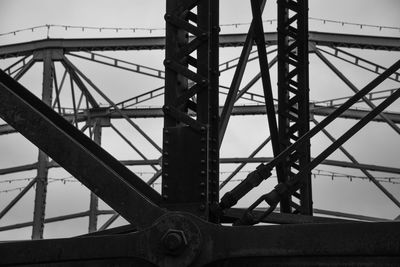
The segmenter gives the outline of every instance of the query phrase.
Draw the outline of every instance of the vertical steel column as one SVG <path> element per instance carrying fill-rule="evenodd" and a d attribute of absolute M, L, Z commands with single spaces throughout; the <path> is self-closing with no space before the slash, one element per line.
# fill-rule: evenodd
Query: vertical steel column
<path fill-rule="evenodd" d="M 210 212 L 210 205 L 218 203 L 219 148 L 218 139 L 218 36 L 219 29 L 218 22 L 218 13 L 219 1 L 211 0 L 199 0 L 195 1 L 179 0 L 167 0 L 166 27 L 166 59 L 164 63 L 166 68 L 165 89 L 163 159 L 162 195 L 165 200 L 165 206 L 172 210 L 180 210 L 193 213 L 207 220 L 215 222 L 219 219 Z M 189 109 L 195 113 L 195 120 L 187 114 Z M 189 42 L 188 35 L 193 34 L 193 39 Z"/>
<path fill-rule="evenodd" d="M 48 180 L 48 167 L 47 167 L 49 160 L 48 156 L 43 152 L 39 150 L 37 171 L 35 196 L 34 209 L 33 222 L 32 235 L 32 239 L 42 239 L 43 237 L 44 224 L 46 201 Z M 51 51 L 47 50 L 42 52 L 43 56 L 43 73 L 42 96 L 42 101 L 47 105 L 51 106 L 52 102 L 53 78 L 52 64 L 52 60 Z"/>
<path fill-rule="evenodd" d="M 209 205 L 218 206 L 219 200 L 219 122 L 219 43 L 219 0 L 211 0 L 209 3 L 208 10 L 201 10 L 200 12 L 205 18 L 203 19 L 208 19 L 209 35 L 209 42 L 207 52 L 209 58 L 208 67 L 207 65 L 208 71 L 209 83 L 208 94 L 209 101 L 208 108 L 209 142 L 209 182 Z M 209 216 L 209 221 L 214 222 L 219 222 L 219 216 L 210 211 Z"/>
<path fill-rule="evenodd" d="M 293 143 L 301 136 L 309 131 L 309 112 L 308 51 L 308 0 L 278 0 L 278 96 L 279 132 L 281 145 L 283 149 L 289 146 Z M 307 173 L 303 183 L 299 191 L 281 201 L 281 212 L 291 212 L 312 215 L 311 173 Z M 289 180 L 310 162 L 310 143 L 308 141 L 296 149 L 284 162 L 284 179 Z"/>
<path fill-rule="evenodd" d="M 88 229 L 89 233 L 97 231 L 98 211 L 98 197 L 92 191 L 90 194 L 89 216 L 89 225 Z M 101 119 L 95 119 L 93 131 L 93 141 L 100 146 L 101 146 L 101 140 L 102 130 Z"/>

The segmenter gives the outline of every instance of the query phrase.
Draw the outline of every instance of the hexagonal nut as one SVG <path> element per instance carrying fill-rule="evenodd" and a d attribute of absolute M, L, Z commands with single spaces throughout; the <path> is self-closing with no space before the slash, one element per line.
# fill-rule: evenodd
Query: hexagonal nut
<path fill-rule="evenodd" d="M 172 229 L 168 229 L 166 233 L 163 235 L 162 240 L 162 244 L 164 248 L 166 253 L 172 255 L 178 255 L 183 252 L 184 248 L 186 247 L 188 243 L 185 234 L 182 230 Z"/>

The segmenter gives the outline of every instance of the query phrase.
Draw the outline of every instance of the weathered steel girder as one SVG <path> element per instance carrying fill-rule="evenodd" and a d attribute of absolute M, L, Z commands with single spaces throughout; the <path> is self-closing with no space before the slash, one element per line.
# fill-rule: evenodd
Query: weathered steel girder
<path fill-rule="evenodd" d="M 399 232 L 400 223 L 350 223 L 290 225 L 247 227 L 225 227 L 205 222 L 190 214 L 178 213 L 168 213 L 147 229 L 142 231 L 126 233 L 126 229 L 121 229 L 121 235 L 116 228 L 113 234 L 89 236 L 76 238 L 7 243 L 0 243 L 0 266 L 72 266 L 108 266 L 117 264 L 119 266 L 238 266 L 248 265 L 255 266 L 322 266 L 365 266 L 370 266 L 372 262 L 377 266 L 399 266 L 400 259 Z"/>

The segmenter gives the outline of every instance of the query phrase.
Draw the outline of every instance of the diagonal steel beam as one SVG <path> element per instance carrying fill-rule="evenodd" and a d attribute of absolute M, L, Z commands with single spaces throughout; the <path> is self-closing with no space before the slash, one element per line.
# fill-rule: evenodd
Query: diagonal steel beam
<path fill-rule="evenodd" d="M 120 215 L 117 213 L 113 214 L 101 227 L 99 227 L 98 231 L 102 231 L 107 229 L 113 222 L 118 219 Z"/>
<path fill-rule="evenodd" d="M 120 113 L 122 117 L 126 119 L 128 123 L 134 127 L 152 146 L 160 152 L 162 152 L 162 149 L 156 144 L 154 140 L 153 140 L 135 123 L 127 116 L 121 112 L 121 109 L 117 107 L 115 103 L 102 92 L 96 85 L 77 68 L 64 56 L 63 58 L 63 62 L 65 63 L 67 67 L 71 69 L 81 76 L 91 87 L 109 103 L 116 111 L 116 112 Z"/>
<path fill-rule="evenodd" d="M 241 170 L 246 164 L 246 162 L 243 162 L 220 184 L 219 188 L 220 190 Z M 271 137 L 269 137 L 261 143 L 249 156 L 249 159 L 254 157 L 262 148 L 264 148 L 271 139 Z M 221 158 L 220 162 L 222 160 Z"/>
<path fill-rule="evenodd" d="M 291 195 L 299 189 L 304 179 L 305 175 L 309 173 L 335 151 L 358 132 L 376 116 L 400 97 L 400 91 L 396 91 L 381 103 L 366 116 L 353 126 L 323 151 L 314 159 L 304 167 L 290 180 L 278 183 L 269 193 L 263 195 L 254 202 L 245 212 L 240 220 L 236 222 L 236 225 L 251 225 L 259 223 L 273 211 L 282 198 Z M 242 197 L 241 186 L 245 180 L 231 191 L 227 193 L 221 200 L 221 206 L 224 208 L 230 205 L 237 203 L 238 199 L 235 195 Z M 260 214 L 256 219 L 252 212 L 264 201 L 269 205 L 265 212 Z M 255 185 L 254 178 L 251 182 Z"/>
<path fill-rule="evenodd" d="M 19 71 L 22 67 L 26 65 L 26 60 L 32 55 L 28 55 L 18 60 L 12 64 L 5 68 L 3 68 L 3 71 L 9 75 L 12 76 L 15 72 Z M 14 67 L 18 66 L 21 62 L 22 64 L 23 65 L 14 69 Z"/>
<path fill-rule="evenodd" d="M 240 90 L 238 92 L 235 102 L 239 100 L 243 95 L 247 93 L 250 88 L 261 78 L 261 72 L 256 75 Z M 269 69 L 278 61 L 278 57 L 276 55 L 268 64 L 268 69 Z"/>
<path fill-rule="evenodd" d="M 147 157 L 125 136 L 112 124 L 110 124 L 110 127 L 126 142 L 135 152 L 139 154 L 140 157 L 142 157 L 142 159 L 147 160 Z M 155 167 L 155 165 L 151 165 L 154 170 L 157 171 L 158 171 L 158 168 Z"/>
<path fill-rule="evenodd" d="M 0 213 L 0 219 L 4 217 L 13 206 L 14 208 L 14 206 L 29 190 L 31 188 L 35 185 L 36 181 L 36 178 L 29 182 L 29 184 L 11 201 Z"/>
<path fill-rule="evenodd" d="M 165 79 L 165 73 L 164 71 L 138 64 L 103 55 L 98 54 L 88 51 L 83 51 L 87 54 L 89 54 L 89 57 L 77 54 L 68 53 L 68 55 L 76 57 L 94 62 L 106 65 L 125 70 L 161 79 Z M 113 62 L 114 63 L 110 63 L 110 61 Z"/>
<path fill-rule="evenodd" d="M 14 77 L 14 79 L 18 81 L 20 79 L 21 79 L 24 74 L 34 65 L 36 61 L 33 58 L 29 60 L 20 70 Z"/>
<path fill-rule="evenodd" d="M 300 146 L 306 144 L 314 136 L 338 117 L 355 103 L 371 91 L 388 77 L 400 68 L 400 59 L 384 72 L 369 83 L 361 90 L 349 99 L 317 125 L 297 139 L 297 141 L 289 146 L 271 161 L 266 164 L 258 166 L 256 170 L 249 174 L 248 177 L 221 198 L 220 208 L 225 209 L 229 208 L 236 204 L 240 199 L 258 185 L 264 180 L 271 176 L 271 170 L 279 163 L 287 159 L 288 156 Z M 396 91 L 379 105 L 378 107 L 369 113 L 347 132 L 333 145 L 327 149 L 305 167 L 288 182 L 284 182 L 291 188 L 290 194 L 294 189 L 299 190 L 298 186 L 301 182 L 301 178 L 308 173 L 335 150 L 337 149 L 337 145 L 343 145 L 339 142 L 344 142 L 362 128 L 370 121 L 396 100 L 400 91 Z M 274 195 L 274 199 L 280 201 L 280 194 L 276 194 L 277 190 L 273 189 L 270 193 L 264 195 L 255 202 L 251 207 L 255 208 L 257 203 L 259 204 L 264 201 L 262 198 Z M 275 202 L 271 202 L 269 211 L 273 210 Z M 258 174 L 262 171 L 262 175 Z"/>
<path fill-rule="evenodd" d="M 86 98 L 88 101 L 92 106 L 92 107 L 97 108 L 99 107 L 99 105 L 96 100 L 92 95 L 86 86 L 76 72 L 76 70 L 66 62 L 62 60 L 61 62 L 74 82 L 76 83 L 79 88 L 86 97 Z"/>
<path fill-rule="evenodd" d="M 304 174 L 309 172 L 318 165 L 346 142 L 358 132 L 366 125 L 376 116 L 378 115 L 386 108 L 396 101 L 400 96 L 400 91 L 398 90 L 387 98 L 374 109 L 358 122 L 348 130 L 327 148 L 323 151 L 314 159 L 302 169 L 300 171 L 294 178 L 286 183 L 287 188 L 285 189 L 283 194 L 279 192 L 278 197 L 294 190 L 296 190 L 302 181 L 302 178 Z M 278 189 L 275 188 L 275 194 Z M 318 127 L 321 121 L 316 127 Z"/>
<path fill-rule="evenodd" d="M 262 18 L 262 13 L 258 7 L 263 4 L 258 0 L 251 0 L 251 6 L 253 19 L 252 23 L 254 34 L 254 40 L 256 44 L 259 57 L 259 63 L 265 104 L 267 115 L 270 137 L 272 145 L 273 155 L 276 156 L 280 153 L 281 149 L 280 137 L 278 129 L 277 121 L 275 112 L 274 101 L 272 90 L 271 80 L 269 70 L 269 65 L 266 50 L 266 45 L 264 36 L 264 32 Z M 285 172 L 282 164 L 277 164 L 276 169 L 277 176 L 279 181 L 285 180 Z"/>
<path fill-rule="evenodd" d="M 341 79 L 354 93 L 358 93 L 359 89 L 338 69 L 317 49 L 315 52 L 320 59 Z M 382 113 L 378 115 L 395 131 L 399 134 L 400 134 L 400 128 L 388 117 L 383 113 Z M 376 107 L 367 97 L 363 97 L 364 102 L 372 109 L 375 109 Z"/>
<path fill-rule="evenodd" d="M 88 216 L 90 214 L 89 211 L 83 211 L 85 212 L 80 212 L 72 214 L 58 216 L 45 219 L 44 218 L 44 223 L 51 223 L 80 218 Z M 5 231 L 13 230 L 27 227 L 31 227 L 33 224 L 33 222 L 22 222 L 24 223 L 20 223 L 12 225 L 1 226 L 0 228 L 0 232 Z M 104 215 L 113 214 L 114 212 L 110 210 L 99 210 L 98 212 L 97 210 L 97 215 Z"/>
<path fill-rule="evenodd" d="M 151 225 L 154 221 L 165 212 L 156 205 L 161 202 L 161 196 L 138 177 L 131 172 L 114 158 L 36 97 L 21 85 L 0 70 L 0 116 L 28 139 L 61 165 L 70 173 L 101 198 L 110 206 L 130 222 L 134 223 L 141 228 Z"/>
<path fill-rule="evenodd" d="M 383 73 L 377 77 L 369 83 L 361 90 L 350 98 L 344 103 L 330 114 L 316 126 L 302 136 L 293 144 L 280 153 L 273 161 L 269 163 L 271 166 L 275 166 L 276 163 L 284 159 L 291 153 L 299 146 L 302 145 L 328 125 L 361 99 L 380 84 L 392 74 L 400 68 L 400 60 L 397 61 Z M 371 120 L 374 118 L 372 116 Z"/>
<path fill-rule="evenodd" d="M 365 59 L 358 56 L 354 55 L 353 54 L 337 48 L 333 46 L 334 47 L 330 47 L 334 50 L 334 52 L 330 52 L 320 48 L 318 48 L 318 50 L 342 60 L 356 66 L 371 72 L 378 74 L 382 73 L 387 68 L 382 66 Z M 400 82 L 400 72 L 396 72 L 391 76 L 387 78 L 390 79 L 394 81 Z M 348 57 L 349 57 L 355 60 L 349 60 Z M 339 55 L 343 54 L 347 57 L 341 56 Z M 315 50 L 315 44 L 313 49 Z"/>
<path fill-rule="evenodd" d="M 248 31 L 238 63 L 230 86 L 230 90 L 227 97 L 220 117 L 219 130 L 219 145 L 221 146 L 228 124 L 231 113 L 238 93 L 239 87 L 243 77 L 244 73 L 251 51 L 254 40 L 254 22 L 252 22 Z M 264 9 L 267 0 L 263 0 L 260 6 L 261 14 Z"/>
<path fill-rule="evenodd" d="M 384 187 L 377 180 L 372 174 L 365 169 L 360 167 L 360 171 L 364 173 L 384 194 L 396 205 L 400 208 L 400 202 Z M 342 146 L 338 147 L 346 156 L 348 158 L 355 164 L 359 164 L 359 162 Z M 336 142 L 337 141 L 326 129 L 322 129 L 322 131 L 332 142 Z M 312 119 L 312 120 L 316 126 L 318 122 L 318 121 L 314 119 Z"/>
<path fill-rule="evenodd" d="M 99 231 L 101 231 L 107 229 L 114 221 L 118 219 L 120 215 L 117 213 L 113 214 L 99 229 Z M 148 180 L 147 183 L 149 185 L 153 185 L 158 178 L 162 175 L 162 169 L 158 170 L 157 171 L 153 176 L 153 177 Z M 152 166 L 154 166 L 153 164 Z"/>
<path fill-rule="evenodd" d="M 59 110 L 60 115 L 61 113 L 60 95 L 63 88 L 63 87 L 68 71 L 65 69 L 63 74 L 61 80 L 60 84 L 57 83 L 56 72 L 55 66 L 53 66 L 54 75 L 55 81 L 56 97 L 54 101 L 53 100 L 52 108 L 54 109 L 57 103 Z"/>

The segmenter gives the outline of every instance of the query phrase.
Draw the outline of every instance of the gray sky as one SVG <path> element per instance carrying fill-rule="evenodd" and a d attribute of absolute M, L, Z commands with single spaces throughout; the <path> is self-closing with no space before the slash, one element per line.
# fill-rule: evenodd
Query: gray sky
<path fill-rule="evenodd" d="M 165 0 L 68 0 L 0 0 L 0 34 L 46 24 L 98 27 L 143 28 L 148 30 L 127 31 L 107 31 L 55 28 L 50 30 L 50 37 L 57 38 L 144 36 L 156 36 L 164 34 L 162 30 L 150 30 L 164 27 Z M 351 182 L 346 178 L 319 176 L 313 180 L 314 207 L 393 219 L 400 214 L 399 209 L 369 182 L 355 179 Z M 374 25 L 400 27 L 398 16 L 400 9 L 400 0 L 360 0 L 346 1 L 310 0 L 310 17 L 331 20 Z M 359 133 L 354 140 L 349 141 L 346 146 L 360 162 L 398 167 L 400 139 L 389 127 L 381 123 L 372 123 Z M 164 82 L 149 78 L 74 59 L 74 63 L 79 67 L 116 102 L 160 86 Z M 221 152 L 222 156 L 233 157 L 246 157 L 268 135 L 266 119 L 255 116 L 232 118 Z M 87 210 L 88 206 L 88 192 L 75 182 L 55 182 L 50 184 L 46 217 Z M 351 91 L 311 54 L 310 61 L 310 76 L 311 100 L 321 100 L 352 95 Z M 0 168 L 35 162 L 37 158 L 37 150 L 19 134 L 0 137 Z M 246 32 L 251 12 L 249 1 L 237 0 L 221 0 L 221 16 L 222 32 Z M 310 30 L 400 37 L 400 30 L 349 25 L 310 20 Z M 105 54 L 148 66 L 161 69 L 164 51 L 141 51 L 137 52 L 114 52 Z M 87 230 L 87 218 L 69 222 L 46 225 L 45 236 L 50 237 L 79 234 Z M 132 159 L 137 157 L 110 129 L 104 129 L 103 146 L 118 159 Z M 32 217 L 33 190 L 1 221 L 0 225 L 29 221 Z M 0 37 L 0 45 L 45 38 L 46 29 L 38 29 L 33 32 L 25 31 Z M 360 88 L 375 76 L 332 59 L 349 78 Z M 353 51 L 354 53 L 388 67 L 400 57 L 396 52 Z M 158 157 L 157 153 L 124 122 L 115 122 L 150 158 Z M 37 66 L 20 81 L 39 96 L 41 85 L 41 67 Z M 162 119 L 137 121 L 156 141 L 161 141 Z M 348 120 L 339 120 L 327 128 L 336 138 L 356 122 Z M 238 204 L 245 206 L 267 189 L 277 182 L 272 179 Z M 29 238 L 31 229 L 26 229 L 0 234 L 0 239 Z M 313 142 L 312 150 L 314 156 L 330 143 L 322 136 L 317 136 Z M 221 62 L 239 56 L 240 48 L 221 49 Z M 268 1 L 263 20 L 276 19 L 275 1 Z M 358 176 L 360 172 L 320 165 L 319 169 Z M 0 209 L 19 192 L 0 193 Z M 243 84 L 257 72 L 257 63 L 252 62 L 247 69 Z M 6 177 L 0 176 L 0 181 L 15 178 L 35 177 L 35 171 Z M 384 184 L 391 193 L 400 198 L 400 185 Z M 22 186 L 27 182 L 0 184 L 0 190 Z M 233 70 L 221 76 L 221 84 L 229 85 Z M 51 170 L 49 177 L 70 177 L 66 172 Z M 133 168 L 135 172 L 146 178 L 150 169 Z M 392 82 L 386 82 L 379 89 L 387 89 L 399 86 Z M 265 23 L 265 31 L 274 31 L 277 25 Z M 273 84 L 276 88 L 276 67 L 271 72 Z M 223 165 L 221 171 L 232 171 L 236 167 Z M 334 153 L 331 158 L 345 160 L 341 153 Z M 259 156 L 271 156 L 270 146 Z M 0 67 L 5 67 L 14 60 L 0 61 Z M 158 106 L 162 104 L 160 99 L 146 104 Z M 259 82 L 252 92 L 261 93 Z M 399 110 L 398 103 L 388 110 Z M 226 189 L 233 187 L 238 182 L 232 182 Z M 376 173 L 377 176 L 387 176 L 391 174 Z M 247 173 L 241 173 L 238 177 L 243 178 Z M 253 169 L 256 165 L 250 165 L 247 170 Z M 105 220 L 103 215 L 99 224 Z"/>

